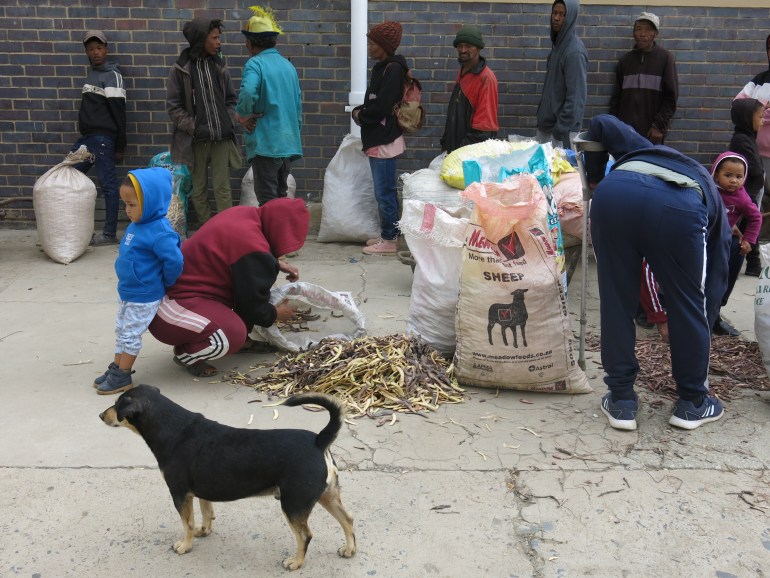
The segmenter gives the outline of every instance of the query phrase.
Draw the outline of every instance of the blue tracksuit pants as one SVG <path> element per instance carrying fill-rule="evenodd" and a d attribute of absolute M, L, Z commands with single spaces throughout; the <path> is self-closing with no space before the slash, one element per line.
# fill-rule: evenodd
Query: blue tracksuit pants
<path fill-rule="evenodd" d="M 711 334 L 707 319 L 704 286 L 706 270 L 706 243 L 707 211 L 701 193 L 696 189 L 680 187 L 649 175 L 617 169 L 610 172 L 595 189 L 590 210 L 592 239 L 597 259 L 601 322 L 601 360 L 606 373 L 605 382 L 615 399 L 630 399 L 634 396 L 633 388 L 639 368 L 634 349 L 636 332 L 634 320 L 639 300 L 643 256 L 647 259 L 665 295 L 669 324 L 672 373 L 680 397 L 691 401 L 708 392 L 707 380 Z"/>

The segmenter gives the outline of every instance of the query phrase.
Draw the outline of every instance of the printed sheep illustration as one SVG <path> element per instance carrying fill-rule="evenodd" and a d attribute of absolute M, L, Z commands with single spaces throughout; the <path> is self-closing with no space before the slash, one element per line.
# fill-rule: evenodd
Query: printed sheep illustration
<path fill-rule="evenodd" d="M 501 331 L 503 342 L 507 346 L 506 328 L 511 327 L 513 335 L 513 347 L 518 348 L 516 326 L 520 327 L 523 346 L 527 346 L 525 331 L 526 322 L 528 318 L 528 314 L 524 301 L 524 293 L 529 289 L 517 289 L 511 293 L 512 297 L 512 303 L 496 304 L 491 305 L 488 312 L 488 336 L 490 345 L 493 345 L 492 334 L 492 329 L 497 322 L 501 325 Z"/>

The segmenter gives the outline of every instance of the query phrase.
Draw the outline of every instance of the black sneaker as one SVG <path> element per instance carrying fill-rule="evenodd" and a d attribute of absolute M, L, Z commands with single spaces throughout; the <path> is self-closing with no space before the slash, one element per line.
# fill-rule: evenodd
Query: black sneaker
<path fill-rule="evenodd" d="M 636 418 L 638 411 L 638 399 L 613 401 L 611 393 L 609 392 L 602 397 L 600 409 L 608 419 L 611 426 L 615 429 L 630 431 L 636 430 L 637 426 Z"/>
<path fill-rule="evenodd" d="M 724 414 L 724 408 L 721 402 L 717 398 L 706 395 L 703 402 L 700 406 L 696 407 L 693 402 L 680 399 L 675 403 L 675 411 L 669 421 L 670 425 L 689 430 L 694 429 L 705 423 L 719 420 Z"/>
<path fill-rule="evenodd" d="M 94 235 L 90 243 L 91 246 L 99 246 L 116 245 L 120 242 L 115 235 L 108 235 L 103 233 L 99 233 Z"/>
<path fill-rule="evenodd" d="M 730 324 L 720 317 L 716 321 L 713 328 L 712 327 L 712 332 L 714 335 L 736 337 L 741 333 Z"/>

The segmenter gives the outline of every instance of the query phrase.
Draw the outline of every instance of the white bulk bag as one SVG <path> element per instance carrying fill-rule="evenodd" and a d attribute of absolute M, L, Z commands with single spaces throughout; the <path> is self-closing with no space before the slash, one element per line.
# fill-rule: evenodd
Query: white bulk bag
<path fill-rule="evenodd" d="M 94 231 L 94 212 L 96 196 L 96 187 L 88 177 L 72 166 L 93 157 L 84 145 L 77 150 L 69 153 L 63 162 L 53 167 L 38 179 L 33 188 L 33 204 L 39 240 L 44 251 L 52 260 L 64 264 L 69 264 L 83 254 L 89 245 Z"/>

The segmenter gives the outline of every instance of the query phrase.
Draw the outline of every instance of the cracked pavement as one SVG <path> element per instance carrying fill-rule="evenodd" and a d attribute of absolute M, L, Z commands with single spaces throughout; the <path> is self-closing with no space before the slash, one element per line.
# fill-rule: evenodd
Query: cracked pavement
<path fill-rule="evenodd" d="M 466 403 L 444 406 L 424 417 L 399 415 L 394 425 L 361 418 L 346 424 L 332 449 L 339 466 L 343 501 L 354 517 L 359 552 L 349 560 L 336 556 L 344 537 L 337 523 L 319 507 L 309 519 L 314 534 L 304 566 L 293 575 L 313 577 L 417 577 L 720 576 L 770 576 L 770 392 L 743 391 L 728 403 L 724 419 L 687 433 L 668 426 L 672 403 L 642 390 L 637 432 L 613 431 L 598 408 L 604 388 L 597 354 L 588 352 L 586 372 L 595 392 L 576 396 L 469 388 Z M 284 575 L 281 561 L 293 548 L 293 538 L 276 503 L 270 497 L 216 505 L 212 536 L 196 539 L 191 552 L 181 557 L 169 549 L 181 534 L 181 525 L 151 452 L 139 437 L 124 429 L 107 429 L 97 417 L 115 398 L 95 395 L 90 384 L 111 359 L 115 298 L 114 263 L 117 247 L 93 248 L 69 266 L 53 263 L 35 246 L 36 231 L 0 230 L 0 407 L 0 497 L 0 574 L 7 576 L 189 576 Z M 409 305 L 412 271 L 394 258 L 362 256 L 359 245 L 308 243 L 293 260 L 303 279 L 334 291 L 351 291 L 365 315 L 370 334 L 403 333 Z M 146 336 L 134 383 L 151 383 L 183 406 L 231 426 L 256 428 L 299 427 L 319 431 L 327 415 L 296 408 L 265 408 L 268 397 L 242 385 L 193 378 L 171 362 L 170 348 Z M 753 279 L 741 276 L 724 314 L 747 338 L 753 338 Z M 216 361 L 221 370 L 241 369 L 273 359 L 272 355 L 242 354 Z M 589 268 L 588 333 L 598 333 L 597 293 L 593 268 Z M 569 295 L 574 331 L 580 298 L 578 269 Z"/>

